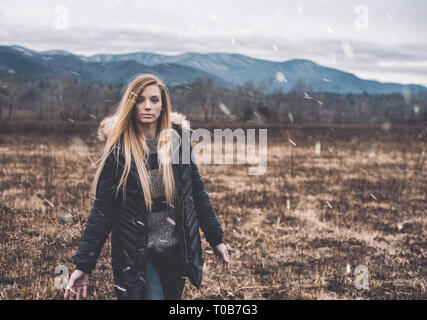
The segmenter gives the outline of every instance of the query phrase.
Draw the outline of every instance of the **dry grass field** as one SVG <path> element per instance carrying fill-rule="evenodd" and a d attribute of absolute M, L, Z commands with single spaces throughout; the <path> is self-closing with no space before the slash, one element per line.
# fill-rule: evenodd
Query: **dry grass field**
<path fill-rule="evenodd" d="M 201 173 L 225 232 L 225 240 L 231 260 L 229 272 L 223 273 L 214 268 L 212 254 L 201 230 L 204 260 L 202 288 L 198 290 L 187 281 L 182 299 L 427 299 L 427 281 L 426 258 L 427 254 L 426 211 L 427 177 L 425 161 L 426 155 L 426 128 L 402 128 L 385 131 L 380 128 L 297 128 L 268 131 L 268 167 L 264 175 L 248 176 L 248 165 L 200 165 Z M 93 202 L 88 188 L 95 171 L 90 162 L 96 160 L 100 150 L 93 134 L 3 134 L 0 139 L 0 299 L 62 299 L 64 291 L 55 288 L 55 266 L 64 265 L 72 270 L 71 257 L 75 254 Z M 108 238 L 89 283 L 89 299 L 115 299 L 110 259 L 110 243 Z M 354 271 L 360 264 L 367 267 L 368 282 L 360 289 L 360 275 Z"/>

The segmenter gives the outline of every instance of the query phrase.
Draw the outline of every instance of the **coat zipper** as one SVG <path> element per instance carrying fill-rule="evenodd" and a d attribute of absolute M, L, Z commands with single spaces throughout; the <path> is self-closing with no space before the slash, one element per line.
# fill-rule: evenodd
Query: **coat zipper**
<path fill-rule="evenodd" d="M 183 192 L 184 190 L 182 186 L 181 181 L 179 181 L 180 187 L 181 185 L 180 195 L 182 206 L 182 220 L 181 224 L 183 232 L 184 245 L 185 249 L 185 256 L 187 264 L 189 264 L 189 261 L 187 255 L 187 247 L 185 235 L 184 224 L 184 208 L 185 206 L 183 196 Z M 192 269 L 190 269 L 191 271 L 192 276 L 195 277 L 194 273 Z"/>
<path fill-rule="evenodd" d="M 184 243 L 185 253 L 185 258 L 188 265 L 189 261 L 187 255 L 187 246 L 185 237 L 184 222 L 184 206 L 183 193 L 183 189 L 181 183 L 180 184 L 181 188 L 180 193 L 182 208 L 181 227 L 182 227 Z"/>

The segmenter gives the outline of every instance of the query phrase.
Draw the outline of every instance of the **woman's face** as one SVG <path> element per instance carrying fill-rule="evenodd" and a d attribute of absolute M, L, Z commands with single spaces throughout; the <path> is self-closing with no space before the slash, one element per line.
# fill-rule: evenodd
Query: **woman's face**
<path fill-rule="evenodd" d="M 134 112 L 137 119 L 140 123 L 145 124 L 149 124 L 157 121 L 160 116 L 162 107 L 161 95 L 160 88 L 156 85 L 151 85 L 146 87 L 137 99 Z"/>

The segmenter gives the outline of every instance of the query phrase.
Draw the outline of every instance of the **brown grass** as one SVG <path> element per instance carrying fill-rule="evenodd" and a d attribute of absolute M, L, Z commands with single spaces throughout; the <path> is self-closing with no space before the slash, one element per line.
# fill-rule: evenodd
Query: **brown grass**
<path fill-rule="evenodd" d="M 230 271 L 224 274 L 214 268 L 211 249 L 202 235 L 205 261 L 202 288 L 198 290 L 187 281 L 182 299 L 426 299 L 426 208 L 425 131 L 390 131 L 353 129 L 349 132 L 344 129 L 294 128 L 268 134 L 268 169 L 264 175 L 248 176 L 248 165 L 199 165 L 202 175 L 226 234 L 225 241 L 231 258 Z M 0 212 L 1 221 L 0 268 L 0 299 L 62 299 L 63 291 L 55 288 L 55 266 L 64 265 L 72 270 L 71 257 L 76 251 L 93 201 L 88 192 L 94 172 L 89 159 L 96 160 L 100 148 L 86 135 L 15 135 L 1 134 L 0 139 Z M 90 281 L 88 299 L 115 299 L 110 259 L 110 244 L 108 239 Z M 357 289 L 354 285 L 356 277 L 354 271 L 357 265 L 365 265 L 369 271 L 369 289 Z M 314 146 L 318 140 L 321 144 L 321 153 L 316 155 Z M 63 217 L 70 213 L 70 221 Z"/>

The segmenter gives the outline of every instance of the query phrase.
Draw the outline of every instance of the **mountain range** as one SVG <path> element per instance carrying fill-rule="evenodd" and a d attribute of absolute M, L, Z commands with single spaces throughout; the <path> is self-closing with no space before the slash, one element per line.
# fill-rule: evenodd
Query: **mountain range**
<path fill-rule="evenodd" d="M 422 90 L 427 90 L 424 86 L 413 84 L 409 85 L 361 79 L 350 73 L 319 65 L 309 60 L 303 59 L 294 59 L 282 62 L 277 62 L 253 58 L 239 54 L 219 53 L 210 53 L 204 54 L 190 52 L 172 56 L 145 52 L 139 52 L 123 54 L 99 54 L 91 56 L 77 55 L 66 51 L 54 50 L 37 52 L 17 45 L 10 46 L 0 46 L 0 70 L 23 75 L 35 79 L 51 78 L 72 74 L 80 81 L 102 84 L 124 84 L 134 75 L 138 73 L 154 73 L 164 80 L 166 84 L 170 86 L 190 84 L 198 78 L 210 78 L 213 85 L 225 87 L 232 89 L 249 82 L 256 86 L 262 86 L 266 91 L 281 90 L 285 92 L 291 91 L 298 82 L 311 86 L 311 90 L 316 91 L 343 93 L 360 93 L 385 94 L 397 92 L 408 92 L 415 93 Z"/>

